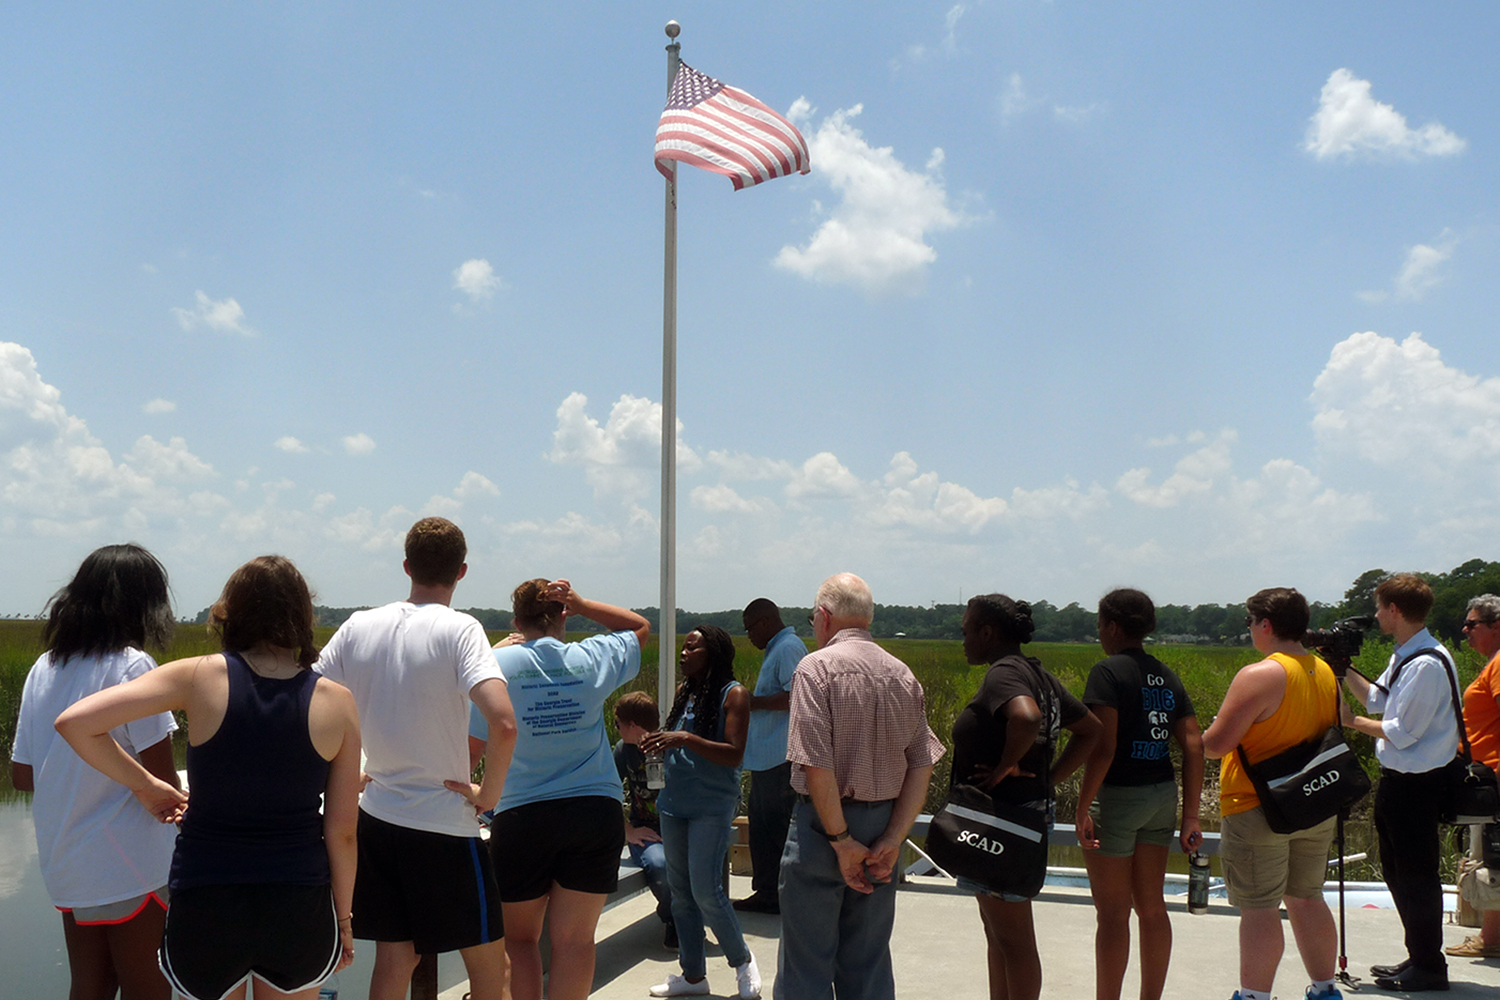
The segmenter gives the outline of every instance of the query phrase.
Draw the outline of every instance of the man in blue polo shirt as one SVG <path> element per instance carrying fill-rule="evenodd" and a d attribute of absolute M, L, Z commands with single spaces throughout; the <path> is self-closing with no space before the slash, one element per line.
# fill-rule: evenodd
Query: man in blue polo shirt
<path fill-rule="evenodd" d="M 753 874 L 751 895 L 733 903 L 735 910 L 776 914 L 780 913 L 778 884 L 781 858 L 796 797 L 790 783 L 791 766 L 787 759 L 788 721 L 793 674 L 807 649 L 792 627 L 784 625 L 778 606 L 767 598 L 757 598 L 744 609 L 741 619 L 752 644 L 765 653 L 750 703 L 751 713 L 742 767 L 751 775 L 747 813 Z"/>

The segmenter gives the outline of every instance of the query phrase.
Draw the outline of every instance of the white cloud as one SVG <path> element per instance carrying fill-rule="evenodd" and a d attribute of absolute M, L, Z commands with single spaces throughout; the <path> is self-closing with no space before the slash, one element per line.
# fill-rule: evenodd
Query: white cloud
<path fill-rule="evenodd" d="M 1080 125 L 1107 111 L 1107 103 L 1100 102 L 1078 105 L 1058 103 L 1046 97 L 1032 94 L 1028 89 L 1020 73 L 1012 72 L 998 98 L 999 112 L 1002 124 L 1008 124 L 1011 120 L 1049 106 L 1054 120 L 1065 125 Z"/>
<path fill-rule="evenodd" d="M 525 520 L 504 524 L 500 530 L 507 538 L 507 551 L 516 551 L 525 559 L 527 565 L 552 564 L 576 565 L 583 560 L 597 561 L 618 556 L 631 534 L 629 528 L 592 519 L 577 512 L 570 511 L 551 521 Z"/>
<path fill-rule="evenodd" d="M 293 436 L 283 436 L 275 441 L 273 446 L 281 451 L 292 454 L 305 454 L 311 450 L 304 442 Z"/>
<path fill-rule="evenodd" d="M 213 467 L 190 452 L 184 439 L 176 436 L 163 444 L 149 435 L 139 438 L 122 462 L 117 462 L 81 419 L 66 412 L 59 390 L 43 381 L 30 351 L 19 344 L 0 342 L 0 512 L 6 525 L 43 534 L 82 537 L 106 530 L 121 531 L 159 519 L 181 517 L 196 503 L 183 496 L 174 484 L 213 476 Z"/>
<path fill-rule="evenodd" d="M 730 486 L 721 483 L 713 486 L 700 485 L 693 488 L 690 494 L 690 502 L 694 508 L 711 513 L 729 513 L 756 514 L 774 511 L 777 507 L 772 500 L 762 497 L 748 499 L 741 496 Z"/>
<path fill-rule="evenodd" d="M 602 425 L 587 413 L 587 396 L 574 392 L 566 398 L 557 410 L 558 425 L 553 435 L 553 449 L 546 457 L 556 464 L 583 466 L 588 481 L 598 496 L 611 495 L 623 501 L 637 500 L 649 493 L 659 480 L 662 422 L 661 404 L 639 397 L 624 394 L 612 405 L 607 422 Z M 678 473 L 695 471 L 702 461 L 682 440 L 682 421 L 677 420 L 677 458 Z"/>
<path fill-rule="evenodd" d="M 148 435 L 138 439 L 132 449 L 125 457 L 125 461 L 138 471 L 154 480 L 200 478 L 214 475 L 214 471 L 211 466 L 194 455 L 188 450 L 185 438 L 173 437 L 164 445 Z"/>
<path fill-rule="evenodd" d="M 1312 425 L 1320 445 L 1333 453 L 1353 456 L 1385 470 L 1398 470 L 1416 493 L 1427 493 L 1422 477 L 1434 475 L 1448 493 L 1462 494 L 1470 490 L 1493 492 L 1500 464 L 1500 378 L 1481 379 L 1444 365 L 1439 352 L 1415 332 L 1400 342 L 1371 331 L 1352 335 L 1334 347 L 1327 364 L 1315 381 L 1311 399 L 1316 411 Z"/>
<path fill-rule="evenodd" d="M 1435 245 L 1417 244 L 1409 249 L 1405 260 L 1395 279 L 1395 293 L 1397 298 L 1409 301 L 1421 300 L 1426 293 L 1445 280 L 1439 269 L 1451 258 L 1457 241 L 1450 230 L 1445 230 Z"/>
<path fill-rule="evenodd" d="M 1415 130 L 1409 127 L 1405 117 L 1391 106 L 1372 99 L 1370 82 L 1356 77 L 1345 67 L 1332 72 L 1322 89 L 1318 111 L 1311 117 L 1303 148 L 1320 160 L 1365 157 L 1393 157 L 1411 159 L 1423 156 L 1450 156 L 1463 152 L 1467 142 L 1435 121 Z"/>
<path fill-rule="evenodd" d="M 216 332 L 255 336 L 255 331 L 244 323 L 244 311 L 237 301 L 230 298 L 215 302 L 201 290 L 196 292 L 196 306 L 192 309 L 175 307 L 170 310 L 184 331 L 190 332 L 203 328 Z"/>
<path fill-rule="evenodd" d="M 957 3 L 950 6 L 943 17 L 943 34 L 936 48 L 947 55 L 952 56 L 958 54 L 959 46 L 957 32 L 958 23 L 969 9 L 969 4 Z M 924 43 L 913 43 L 905 48 L 901 56 L 891 60 L 892 70 L 900 70 L 904 64 L 918 64 L 924 62 L 934 51 L 934 47 Z"/>
<path fill-rule="evenodd" d="M 154 415 L 174 412 L 177 407 L 177 403 L 161 398 L 157 398 L 149 401 L 143 405 L 142 409 L 144 413 Z"/>
<path fill-rule="evenodd" d="M 489 262 L 484 259 L 470 259 L 453 271 L 453 288 L 464 293 L 475 303 L 487 301 L 493 298 L 496 292 L 504 287 L 504 282 L 495 274 Z"/>
<path fill-rule="evenodd" d="M 1029 96 L 1020 72 L 1013 72 L 999 98 L 999 104 L 1002 121 L 1007 121 L 1012 118 L 1027 113 L 1045 102 Z"/>
<path fill-rule="evenodd" d="M 873 293 L 917 290 L 927 269 L 938 257 L 927 241 L 933 233 L 951 230 L 975 220 L 961 208 L 951 205 L 940 170 L 943 159 L 942 149 L 934 149 L 922 173 L 910 169 L 895 156 L 891 147 L 872 147 L 852 122 L 862 111 L 862 104 L 826 117 L 808 141 L 813 176 L 830 186 L 842 197 L 804 247 L 783 246 L 774 264 L 813 281 L 856 284 Z M 788 114 L 795 121 L 810 122 L 811 107 L 801 98 Z"/>
<path fill-rule="evenodd" d="M 945 15 L 944 21 L 945 25 L 945 32 L 943 40 L 943 46 L 946 52 L 953 53 L 958 50 L 957 32 L 957 25 L 968 9 L 968 4 L 958 3 L 951 6 Z"/>
<path fill-rule="evenodd" d="M 726 479 L 746 480 L 790 479 L 795 473 L 795 466 L 788 461 L 736 452 L 717 450 L 708 452 L 707 461 L 719 470 Z"/>
<path fill-rule="evenodd" d="M 1217 478 L 1226 474 L 1231 469 L 1230 450 L 1237 440 L 1237 434 L 1232 430 L 1224 430 L 1210 443 L 1179 460 L 1172 474 L 1155 487 L 1149 483 L 1150 469 L 1144 467 L 1128 470 L 1118 480 L 1115 488 L 1129 499 L 1145 506 L 1164 508 L 1175 507 L 1187 497 L 1211 492 Z"/>
<path fill-rule="evenodd" d="M 821 452 L 806 460 L 785 488 L 785 495 L 792 501 L 827 499 L 853 500 L 864 491 L 864 484 L 830 452 Z"/>
<path fill-rule="evenodd" d="M 341 442 L 345 450 L 349 455 L 356 456 L 368 455 L 376 449 L 376 442 L 367 434 L 362 432 L 342 437 Z"/>
<path fill-rule="evenodd" d="M 483 497 L 497 497 L 501 495 L 498 487 L 490 480 L 484 476 L 474 471 L 468 471 L 464 475 L 454 492 L 455 498 L 464 499 Z"/>
<path fill-rule="evenodd" d="M 1053 114 L 1055 119 L 1066 124 L 1081 124 L 1088 121 L 1104 109 L 1104 105 L 1097 102 L 1086 105 L 1078 106 L 1053 105 Z"/>

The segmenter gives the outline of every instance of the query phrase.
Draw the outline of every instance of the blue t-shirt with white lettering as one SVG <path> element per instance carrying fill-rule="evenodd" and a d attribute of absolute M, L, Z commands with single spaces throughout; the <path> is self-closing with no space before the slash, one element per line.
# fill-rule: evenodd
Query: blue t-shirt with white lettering
<path fill-rule="evenodd" d="M 1115 755 L 1103 783 L 1115 786 L 1137 786 L 1173 781 L 1174 775 L 1169 744 L 1176 724 L 1181 718 L 1196 715 L 1181 681 L 1173 671 L 1141 649 L 1129 649 L 1109 657 L 1094 666 L 1086 684 L 1083 700 L 1086 705 L 1115 709 L 1118 720 Z"/>
<path fill-rule="evenodd" d="M 532 802 L 586 796 L 608 796 L 621 801 L 622 788 L 604 723 L 603 706 L 611 693 L 638 675 L 641 651 L 634 632 L 624 631 L 566 643 L 547 637 L 493 651 L 505 679 L 520 732 L 497 811 L 503 811 Z M 476 707 L 471 709 L 470 736 L 487 741 L 488 726 Z"/>

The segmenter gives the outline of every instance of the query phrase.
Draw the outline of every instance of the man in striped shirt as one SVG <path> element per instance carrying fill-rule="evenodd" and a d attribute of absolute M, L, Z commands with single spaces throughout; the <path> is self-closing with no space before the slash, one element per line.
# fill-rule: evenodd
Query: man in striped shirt
<path fill-rule="evenodd" d="M 923 804 L 933 766 L 945 750 L 926 722 L 925 694 L 908 667 L 876 645 L 869 634 L 874 599 L 866 582 L 845 572 L 826 579 L 817 592 L 811 622 L 819 649 L 803 658 L 793 679 L 787 756 L 792 765 L 791 783 L 799 798 L 782 860 L 782 930 L 775 993 L 776 1000 L 834 995 L 845 1000 L 894 1000 L 895 990 L 889 945 L 895 914 L 894 868 L 901 846 Z"/>

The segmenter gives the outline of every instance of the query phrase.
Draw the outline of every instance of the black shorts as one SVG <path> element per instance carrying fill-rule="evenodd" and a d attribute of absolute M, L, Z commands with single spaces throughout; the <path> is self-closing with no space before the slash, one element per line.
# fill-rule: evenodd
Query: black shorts
<path fill-rule="evenodd" d="M 385 822 L 361 810 L 358 817 L 358 863 L 353 902 L 353 932 L 356 938 L 392 942 L 412 941 L 418 954 L 433 954 L 472 947 L 504 938 L 502 917 L 491 860 L 479 836 L 467 837 L 417 830 Z"/>
<path fill-rule="evenodd" d="M 608 796 L 585 796 L 529 803 L 497 814 L 491 828 L 490 846 L 502 901 L 514 904 L 546 896 L 554 882 L 567 890 L 605 895 L 615 890 L 625 837 L 621 802 Z"/>
<path fill-rule="evenodd" d="M 189 1000 L 221 1000 L 253 975 L 285 993 L 301 991 L 320 984 L 335 971 L 341 952 L 336 916 L 329 886 L 247 884 L 191 887 L 172 891 L 159 958 L 160 969 L 174 990 Z"/>

